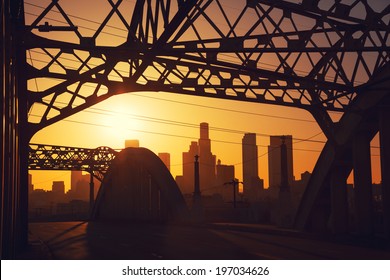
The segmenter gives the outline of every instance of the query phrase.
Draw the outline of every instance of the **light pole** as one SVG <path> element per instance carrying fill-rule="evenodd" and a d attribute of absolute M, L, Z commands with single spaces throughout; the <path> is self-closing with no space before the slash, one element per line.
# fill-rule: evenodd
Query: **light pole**
<path fill-rule="evenodd" d="M 233 187 L 233 207 L 236 208 L 236 188 L 237 188 L 239 183 L 243 184 L 244 183 L 237 180 L 239 179 L 231 179 L 233 180 L 225 183 L 223 184 L 226 185 L 232 185 Z"/>

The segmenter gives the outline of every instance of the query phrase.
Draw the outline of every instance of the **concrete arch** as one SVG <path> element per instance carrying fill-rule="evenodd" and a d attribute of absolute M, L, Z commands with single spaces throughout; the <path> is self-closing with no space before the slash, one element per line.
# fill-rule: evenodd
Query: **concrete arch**
<path fill-rule="evenodd" d="M 160 158 L 146 148 L 126 148 L 119 153 L 113 161 L 103 181 L 100 189 L 98 193 L 94 209 L 92 215 L 92 219 L 97 220 L 104 220 L 158 221 L 185 221 L 189 216 L 189 212 L 182 195 L 174 179 Z"/>

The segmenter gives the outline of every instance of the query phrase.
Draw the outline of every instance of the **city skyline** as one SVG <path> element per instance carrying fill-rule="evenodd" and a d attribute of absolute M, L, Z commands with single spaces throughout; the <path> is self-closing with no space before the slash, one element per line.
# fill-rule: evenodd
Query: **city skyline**
<path fill-rule="evenodd" d="M 31 256 L 46 259 L 212 259 L 250 260 L 255 259 L 389 259 L 390 237 L 390 93 L 390 6 L 387 1 L 357 0 L 289 0 L 285 1 L 169 0 L 84 0 L 79 2 L 56 0 L 3 0 L 1 12 L 2 54 L 2 144 L 0 149 L 2 193 L 1 222 L 1 256 L 5 259 L 27 259 Z M 224 275 L 241 274 L 235 269 Z M 259 274 L 244 268 L 244 274 Z"/>
<path fill-rule="evenodd" d="M 210 124 L 210 136 L 213 143 L 213 149 L 224 164 L 234 165 L 236 170 L 236 177 L 242 181 L 242 162 L 241 139 L 246 132 L 242 130 L 229 129 L 222 126 L 220 127 Z M 177 125 L 165 125 L 173 129 L 185 129 L 191 136 L 178 135 L 166 133 L 165 135 L 155 135 L 156 137 L 164 139 L 172 139 L 174 143 L 177 143 L 171 151 L 167 149 L 169 141 L 159 146 L 163 148 L 157 150 L 154 146 L 147 146 L 153 138 L 149 139 L 144 137 L 135 140 L 139 141 L 139 145 L 150 149 L 157 154 L 163 152 L 168 152 L 170 156 L 171 174 L 175 177 L 182 174 L 182 162 L 181 153 L 188 148 L 188 139 L 198 140 L 198 136 L 195 136 L 199 128 L 199 123 L 204 122 L 203 120 L 198 123 L 194 124 L 190 127 L 184 127 Z M 324 143 L 322 134 L 316 135 L 314 134 L 309 137 L 296 137 L 293 132 L 294 136 L 294 153 L 294 176 L 298 178 L 300 174 L 306 171 L 311 172 Z M 255 133 L 258 145 L 259 175 L 264 181 L 264 188 L 269 188 L 268 152 L 269 138 L 271 134 L 255 132 L 248 133 Z M 29 171 L 33 175 L 33 183 L 36 187 L 49 190 L 51 181 L 59 179 L 64 180 L 66 190 L 70 188 L 70 173 L 66 171 Z M 380 150 L 375 147 L 378 140 L 375 136 L 371 146 L 375 146 L 371 149 L 373 155 L 371 158 L 373 166 L 373 183 L 380 183 L 379 161 L 381 157 L 377 156 Z M 124 139 L 118 138 L 109 138 L 119 144 L 112 146 L 117 149 L 124 147 L 125 140 L 132 139 L 136 137 L 124 137 Z M 273 135 L 282 135 L 289 134 L 282 131 L 294 131 L 290 128 L 285 130 L 277 129 L 273 130 L 282 132 L 276 133 Z M 137 134 L 144 135 L 150 136 L 155 134 L 145 131 Z M 82 127 L 88 127 L 93 129 L 94 125 L 82 124 L 78 124 Z M 290 122 L 296 122 L 307 123 L 313 125 L 314 123 L 291 120 Z M 78 125 L 71 122 L 64 122 L 64 125 Z M 79 142 L 80 138 L 68 137 L 74 141 Z M 61 138 L 56 138 L 54 141 L 61 143 Z M 115 132 L 116 128 L 104 128 Z M 111 146 L 101 144 L 97 142 L 96 146 Z M 289 120 L 283 119 L 275 119 L 280 122 Z M 352 183 L 352 172 L 348 181 Z M 121 116 L 126 120 L 126 113 Z M 189 107 L 197 107 L 193 105 L 186 105 Z M 241 116 L 244 113 L 234 113 Z M 110 133 L 105 133 L 104 136 L 111 135 Z M 34 137 L 31 142 L 37 142 Z M 90 139 L 81 139 L 85 142 Z M 43 134 L 42 137 L 51 136 Z M 92 138 L 95 141 L 100 138 Z M 149 98 L 144 96 L 139 99 L 145 98 Z M 88 133 L 88 130 L 81 132 Z M 184 147 L 180 152 L 180 147 Z M 272 118 L 268 116 L 263 118 Z M 310 141 L 303 141 L 306 139 Z"/>
<path fill-rule="evenodd" d="M 284 106 L 227 100 L 170 93 L 157 89 L 156 93 L 148 91 L 127 93 L 114 96 L 39 131 L 32 137 L 31 142 L 37 143 L 95 148 L 99 146 L 109 146 L 113 148 L 122 148 L 124 139 L 139 139 L 142 144 L 156 153 L 164 151 L 171 152 L 171 172 L 175 176 L 180 173 L 181 152 L 185 150 L 187 143 L 186 139 L 197 139 L 194 125 L 205 121 L 214 127 L 242 131 L 241 135 L 218 131 L 211 131 L 215 152 L 221 156 L 224 163 L 235 165 L 238 174 L 238 178 L 242 178 L 240 148 L 237 144 L 241 142 L 242 133 L 254 133 L 270 135 L 293 135 L 297 139 L 327 140 L 311 113 L 305 110 Z M 295 177 L 306 170 L 311 171 L 324 144 L 296 141 Z M 127 29 L 119 20 L 113 20 L 112 24 L 119 24 L 124 30 L 113 30 L 99 34 L 99 44 L 120 45 L 127 38 L 123 32 Z M 104 8 L 96 6 L 96 10 L 90 11 L 83 22 L 78 18 L 72 18 L 88 36 L 96 27 L 93 19 L 102 19 Z M 379 148 L 378 137 L 375 137 L 371 146 L 376 147 L 372 149 L 373 182 L 380 182 Z M 264 53 L 260 64 L 267 70 L 282 71 L 283 67 L 279 67 L 279 58 Z M 31 66 L 39 68 L 45 66 L 47 57 L 40 51 L 32 50 L 27 58 Z M 43 79 L 33 79 L 28 85 L 31 92 L 39 92 L 46 88 L 50 88 L 54 82 Z M 26 4 L 26 24 L 32 24 L 36 14 L 42 13 L 40 5 Z M 76 7 L 67 3 L 62 3 L 70 15 L 76 15 L 88 8 L 87 0 Z M 264 142 L 262 136 L 257 139 L 259 144 L 260 166 L 264 165 L 268 142 Z M 293 64 L 295 69 L 302 76 L 308 74 L 308 58 Z M 256 21 L 257 15 L 248 9 L 244 20 L 248 28 Z M 32 123 L 42 115 L 41 106 L 34 106 L 29 114 Z M 225 7 L 234 18 L 242 3 L 237 3 Z M 75 40 L 61 33 L 61 38 L 53 32 L 44 35 L 61 40 Z M 353 70 L 347 57 L 342 65 L 348 75 Z M 49 178 L 37 173 L 35 185 L 40 185 Z M 120 7 L 132 11 L 134 3 L 125 0 Z M 381 11 L 385 5 L 385 2 L 371 3 L 375 11 Z M 268 186 L 268 170 L 260 170 L 259 176 L 265 179 L 265 186 Z M 332 121 L 338 121 L 342 114 L 335 112 L 329 112 Z M 368 77 L 358 72 L 355 78 L 359 84 Z M 302 18 L 295 21 L 299 28 L 308 29 L 307 24 L 301 22 Z M 148 78 L 156 79 L 159 75 L 155 70 L 147 73 Z M 79 93 L 89 94 L 90 88 L 85 85 Z M 365 14 L 356 6 L 353 11 L 354 15 Z M 73 66 L 69 59 L 64 57 L 69 67 Z M 218 27 L 226 31 L 226 23 Z M 214 30 L 209 24 L 204 30 Z M 219 11 L 214 5 L 210 11 Z M 113 73 L 113 80 L 118 79 L 117 75 Z M 52 178 L 62 175 L 48 175 Z M 120 71 L 128 71 L 120 67 Z M 56 100 L 61 104 L 64 100 Z M 205 24 L 202 20 L 198 24 Z M 222 59 L 228 59 L 228 55 Z M 215 140 L 219 140 L 218 145 Z"/>

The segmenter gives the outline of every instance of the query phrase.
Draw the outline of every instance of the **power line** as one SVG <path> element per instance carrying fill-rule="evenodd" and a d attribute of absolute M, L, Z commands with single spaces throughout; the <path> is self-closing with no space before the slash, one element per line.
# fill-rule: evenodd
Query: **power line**
<path fill-rule="evenodd" d="M 205 108 L 225 111 L 238 113 L 258 116 L 272 118 L 282 119 L 294 121 L 307 122 L 312 123 L 316 123 L 316 121 L 312 120 L 298 118 L 286 117 L 274 115 L 249 112 L 239 110 L 229 109 L 212 106 L 192 103 L 167 99 L 156 97 L 142 95 L 134 93 L 132 93 L 132 95 L 144 98 L 146 98 L 163 101 L 180 104 L 200 107 Z M 47 63 L 49 62 L 30 58 L 32 62 L 33 61 Z M 68 60 L 72 62 L 80 62 L 77 60 L 73 60 L 68 58 L 64 58 L 64 60 Z M 31 51 L 40 54 L 46 54 L 41 52 L 36 51 Z M 90 85 L 86 85 L 86 87 L 90 87 L 92 88 L 94 87 Z M 74 70 L 77 70 L 77 67 L 73 67 Z M 125 71 L 119 70 L 117 71 L 121 72 Z M 72 65 L 68 67 L 72 68 Z M 98 66 L 96 65 L 91 65 L 94 66 Z"/>
<path fill-rule="evenodd" d="M 263 114 L 258 113 L 241 111 L 239 110 L 229 109 L 218 107 L 206 105 L 198 104 L 194 104 L 187 102 L 172 100 L 154 97 L 141 95 L 137 94 L 133 94 L 133 95 L 142 97 L 147 98 L 153 99 L 170 102 L 179 104 L 196 106 L 199 107 L 217 110 L 220 110 L 230 112 L 238 113 L 251 115 L 265 117 L 283 119 L 288 120 L 305 122 L 316 123 L 314 120 L 301 119 L 297 118 L 285 117 L 275 115 Z"/>
<path fill-rule="evenodd" d="M 159 123 L 170 125 L 181 126 L 179 127 L 199 128 L 200 125 L 186 122 L 179 122 L 177 121 L 151 117 L 128 113 L 124 112 L 120 112 L 99 108 L 91 108 L 89 109 L 85 109 L 84 112 L 95 114 L 113 116 L 122 115 L 129 116 L 134 119 L 144 121 Z M 244 134 L 249 132 L 247 131 L 237 130 L 210 126 L 209 129 L 215 131 L 223 132 L 227 133 Z M 321 132 L 309 139 L 293 138 L 297 140 L 296 143 L 308 141 L 309 142 L 325 144 L 325 141 L 315 140 L 309 140 L 323 133 Z M 258 136 L 265 137 L 269 137 L 273 135 L 261 133 L 254 133 Z M 62 104 L 67 105 L 67 103 L 63 102 L 56 102 Z M 229 141 L 224 141 L 227 142 Z"/>
<path fill-rule="evenodd" d="M 144 121 L 159 123 L 184 127 L 195 128 L 199 129 L 199 124 L 195 124 L 186 122 L 181 122 L 159 118 L 150 117 L 141 115 L 126 113 L 128 112 L 121 112 L 99 108 L 90 108 L 83 111 L 85 112 L 95 114 L 113 116 L 122 115 L 129 116 L 134 119 Z M 327 142 L 319 140 L 311 140 L 314 138 L 324 133 L 321 130 L 320 132 L 308 138 L 295 138 L 293 144 L 297 144 L 303 142 L 308 142 L 324 144 Z M 237 130 L 210 126 L 209 129 L 211 130 L 228 133 L 243 134 L 249 133 L 247 131 Z M 275 136 L 275 135 L 260 133 L 254 133 L 258 136 L 265 137 Z M 222 143 L 235 144 L 241 144 L 241 143 L 218 140 Z M 376 146 L 371 146 L 371 148 L 381 148 Z M 67 105 L 67 103 L 61 102 L 57 102 L 62 104 Z M 257 145 L 264 148 L 268 146 Z M 194 137 L 190 137 L 190 139 L 194 139 Z M 107 126 L 111 128 L 113 126 Z M 144 132 L 143 130 L 138 132 Z M 192 106 L 193 104 L 188 103 Z"/>
<path fill-rule="evenodd" d="M 199 124 L 195 124 L 186 122 L 181 122 L 170 120 L 158 118 L 153 118 L 151 117 L 128 113 L 98 108 L 92 108 L 89 110 L 84 110 L 89 113 L 101 114 L 102 115 L 116 116 L 117 114 L 122 115 L 130 116 L 134 119 L 144 121 L 154 122 L 185 127 L 195 128 L 199 129 Z M 248 131 L 239 130 L 224 128 L 210 126 L 209 129 L 215 131 L 224 132 L 229 133 L 244 134 L 248 133 Z M 265 137 L 269 137 L 273 135 L 261 133 L 254 133 L 258 136 Z M 320 143 L 324 144 L 326 141 L 312 140 L 308 142 Z M 299 141 L 297 143 L 304 141 L 309 141 L 306 139 L 294 138 Z M 321 132 L 310 138 L 311 139 L 323 133 Z M 91 110 L 102 111 L 103 112 L 92 112 Z"/>
<path fill-rule="evenodd" d="M 182 101 L 173 100 L 157 97 L 147 96 L 134 93 L 131 95 L 143 98 L 147 98 L 161 101 L 179 104 L 192 106 L 210 109 L 223 111 L 237 113 L 256 116 L 286 120 L 295 121 L 312 123 L 316 123 L 316 121 L 312 120 L 297 118 L 279 116 L 277 115 L 265 114 L 250 112 L 238 110 L 224 108 L 213 106 L 199 104 L 186 102 Z M 86 85 L 84 86 L 88 87 L 95 88 L 94 87 L 90 85 Z M 32 60 L 36 61 L 40 60 L 34 59 Z M 61 102 L 55 101 L 59 104 Z"/>
<path fill-rule="evenodd" d="M 126 130 L 132 131 L 134 132 L 138 132 L 150 134 L 180 138 L 188 139 L 193 140 L 198 140 L 198 137 L 173 134 L 158 132 L 143 130 L 126 128 Z M 87 125 L 106 128 L 113 128 L 112 126 L 108 125 L 92 123 L 91 122 L 79 121 L 66 119 L 62 121 L 68 122 L 85 125 Z M 242 145 L 242 143 L 241 142 L 237 142 L 222 140 L 214 139 L 210 139 L 211 141 L 219 143 Z M 292 149 L 295 150 L 314 152 L 321 152 L 318 150 L 298 149 Z M 269 147 L 267 146 L 261 145 L 257 145 L 257 146 L 262 147 Z M 40 116 L 34 115 L 31 116 L 38 117 Z"/>
<path fill-rule="evenodd" d="M 179 104 L 194 106 L 205 108 L 225 111 L 244 114 L 264 117 L 280 119 L 295 121 L 314 123 L 317 121 L 311 120 L 298 118 L 286 117 L 275 115 L 257 113 L 231 109 L 224 108 L 206 105 L 190 103 L 189 102 L 179 101 L 167 99 L 156 97 L 142 95 L 134 93 L 131 94 L 138 97 L 139 97 L 152 99 Z M 48 62 L 36 59 L 33 59 L 29 58 L 33 61 L 36 61 L 46 63 Z M 64 60 L 68 60 L 74 62 L 80 62 L 78 61 L 67 58 Z M 44 53 L 36 51 L 31 51 L 40 54 L 44 54 Z M 86 85 L 84 86 L 88 87 L 95 88 L 94 87 L 90 85 Z M 77 70 L 77 68 L 73 66 L 73 69 Z M 121 72 L 121 69 L 117 71 Z M 96 66 L 98 65 L 94 65 L 92 66 Z"/>
<path fill-rule="evenodd" d="M 68 18 L 73 18 L 101 26 L 102 23 L 100 22 L 89 19 L 71 14 L 67 14 Z M 237 53 L 237 57 L 230 54 L 222 53 L 219 55 L 222 56 L 235 59 L 236 60 L 231 60 L 227 59 L 224 61 L 231 62 L 236 62 L 237 58 L 240 62 L 242 60 Z M 270 66 L 271 68 L 263 67 L 268 70 L 273 71 L 281 65 L 277 64 L 273 64 L 262 62 L 262 65 Z M 128 32 L 128 29 L 120 28 L 116 26 L 105 24 L 105 26 L 120 31 L 124 32 Z M 109 35 L 122 38 L 127 39 L 127 37 L 112 33 L 111 32 L 101 31 L 100 33 Z M 26 5 L 28 5 L 45 10 L 46 7 L 35 4 L 29 2 L 25 2 Z M 68 22 L 55 19 L 48 17 L 44 17 L 47 19 L 64 24 L 68 24 Z M 304 74 L 308 74 L 311 72 L 300 69 L 295 69 L 295 72 Z M 95 29 L 79 25 L 81 26 L 79 27 L 87 30 L 96 31 Z M 25 12 L 25 14 L 38 17 L 39 15 L 29 12 Z M 222 23 L 218 23 L 226 27 L 230 30 L 232 28 L 227 24 Z M 236 8 L 228 5 L 223 5 L 227 8 L 238 10 L 240 10 Z M 335 76 L 329 76 L 328 79 L 333 82 Z M 62 13 L 56 10 L 51 10 L 51 12 L 57 13 L 61 14 Z M 360 84 L 364 84 L 364 82 L 358 81 L 354 81 Z M 149 38 L 154 38 L 154 37 L 149 35 Z M 135 3 L 132 1 L 126 1 L 129 2 Z M 371 53 L 367 54 L 371 56 Z M 241 29 L 243 28 L 238 28 Z"/>

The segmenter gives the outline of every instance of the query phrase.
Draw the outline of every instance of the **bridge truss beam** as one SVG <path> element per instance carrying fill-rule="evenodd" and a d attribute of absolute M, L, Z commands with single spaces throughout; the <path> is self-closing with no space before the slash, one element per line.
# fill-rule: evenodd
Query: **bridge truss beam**
<path fill-rule="evenodd" d="M 112 161 L 117 156 L 118 152 L 108 147 L 99 147 L 95 149 L 47 145 L 37 144 L 29 144 L 29 153 L 28 166 L 30 170 L 77 170 L 89 172 L 100 181 L 102 181 L 106 172 L 108 169 Z"/>
<path fill-rule="evenodd" d="M 344 111 L 360 92 L 360 88 L 379 72 L 382 67 L 389 62 L 389 7 L 372 8 L 366 1 L 355 1 L 351 6 L 337 2 L 330 6 L 320 1 L 304 1 L 300 4 L 284 1 L 251 0 L 239 1 L 233 5 L 222 0 L 174 0 L 136 1 L 133 5 L 121 0 L 116 2 L 108 1 L 106 15 L 98 22 L 82 21 L 72 8 L 64 2 L 54 0 L 47 6 L 37 4 L 30 0 L 25 2 L 28 23 L 23 31 L 23 47 L 28 53 L 29 58 L 24 66 L 28 69 L 27 82 L 32 85 L 28 92 L 30 111 L 30 132 L 32 136 L 38 130 L 117 94 L 139 91 L 163 91 L 191 95 L 297 107 L 306 109 L 312 112 L 323 111 L 316 119 L 327 119 L 327 111 Z M 50 86 L 40 83 L 44 78 L 53 81 Z"/>

